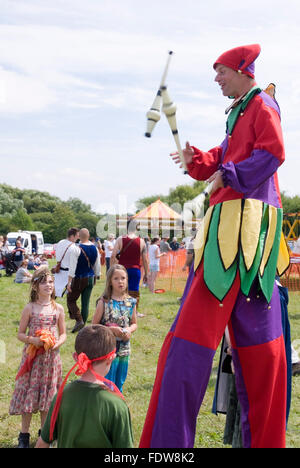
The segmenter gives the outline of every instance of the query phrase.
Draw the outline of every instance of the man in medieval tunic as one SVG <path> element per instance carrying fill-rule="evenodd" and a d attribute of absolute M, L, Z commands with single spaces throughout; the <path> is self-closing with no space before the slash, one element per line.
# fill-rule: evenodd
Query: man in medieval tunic
<path fill-rule="evenodd" d="M 222 54 L 213 65 L 216 72 L 215 80 L 219 85 L 224 96 L 233 98 L 232 104 L 225 110 L 228 115 L 225 140 L 207 153 L 187 144 L 183 152 L 189 175 L 195 179 L 214 181 L 209 208 L 194 243 L 195 252 L 194 275 L 190 276 L 178 314 L 164 342 L 159 358 L 155 383 L 140 443 L 140 447 L 173 448 L 193 447 L 198 413 L 209 381 L 214 355 L 227 325 L 230 333 L 238 396 L 241 406 L 243 447 L 284 447 L 286 424 L 286 359 L 282 333 L 280 299 L 275 277 L 287 267 L 288 257 L 282 231 L 282 208 L 276 170 L 284 162 L 284 150 L 279 108 L 275 100 L 257 86 L 254 77 L 254 63 L 260 52 L 260 45 L 254 44 L 232 49 Z"/>

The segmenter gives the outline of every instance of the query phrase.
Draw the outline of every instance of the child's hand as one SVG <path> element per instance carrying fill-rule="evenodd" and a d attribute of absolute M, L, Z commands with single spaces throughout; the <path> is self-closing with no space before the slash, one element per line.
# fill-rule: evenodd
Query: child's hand
<path fill-rule="evenodd" d="M 109 327 L 111 331 L 112 331 L 115 336 L 121 339 L 123 339 L 123 332 L 121 327 L 117 326 L 111 326 Z"/>
<path fill-rule="evenodd" d="M 52 348 L 50 349 L 54 351 L 54 350 L 59 349 L 62 344 L 62 342 L 61 344 L 58 340 Z"/>
<path fill-rule="evenodd" d="M 122 338 L 123 341 L 127 341 L 129 340 L 131 336 L 131 332 L 127 329 L 123 329 Z"/>
<path fill-rule="evenodd" d="M 30 344 L 31 344 L 38 348 L 44 346 L 44 342 L 39 339 L 41 338 L 37 337 L 31 337 L 31 339 Z"/>

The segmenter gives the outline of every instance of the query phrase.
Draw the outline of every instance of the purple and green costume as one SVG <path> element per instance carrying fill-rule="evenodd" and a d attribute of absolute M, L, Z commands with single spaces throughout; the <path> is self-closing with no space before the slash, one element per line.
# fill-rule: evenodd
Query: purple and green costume
<path fill-rule="evenodd" d="M 195 272 L 190 274 L 182 303 L 176 318 L 163 344 L 158 362 L 156 378 L 139 447 L 166 448 L 182 448 L 193 447 L 198 413 L 208 384 L 214 355 L 227 325 L 230 333 L 236 377 L 237 392 L 241 404 L 243 441 L 243 447 L 284 447 L 286 423 L 286 360 L 282 330 L 280 300 L 274 275 L 282 274 L 288 265 L 288 256 L 281 229 L 282 221 L 282 209 L 276 171 L 285 159 L 279 109 L 275 101 L 255 85 L 231 112 L 228 119 L 226 137 L 222 144 L 205 153 L 194 147 L 194 159 L 188 166 L 189 175 L 198 180 L 206 180 L 218 169 L 222 171 L 224 187 L 213 193 L 210 199 L 210 206 L 195 239 Z"/>

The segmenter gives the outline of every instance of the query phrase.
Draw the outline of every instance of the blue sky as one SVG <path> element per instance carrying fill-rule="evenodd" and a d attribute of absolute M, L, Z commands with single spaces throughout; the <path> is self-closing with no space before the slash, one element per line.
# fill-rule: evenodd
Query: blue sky
<path fill-rule="evenodd" d="M 151 140 L 145 138 L 146 114 L 155 96 L 167 57 L 168 50 L 174 50 L 167 81 L 170 94 L 177 105 L 177 121 L 182 147 L 186 140 L 205 151 L 223 141 L 225 126 L 224 109 L 229 105 L 214 81 L 213 61 L 225 50 L 243 44 L 260 42 L 262 51 L 256 63 L 256 80 L 262 88 L 275 81 L 277 87 L 277 96 L 282 112 L 282 123 L 286 148 L 286 162 L 279 172 L 280 187 L 290 195 L 299 194 L 300 87 L 299 60 L 300 34 L 297 22 L 300 16 L 299 0 L 276 1 L 254 1 L 229 7 L 227 1 L 165 0 L 147 2 L 143 0 L 50 0 L 0 0 L 0 182 L 23 188 L 45 190 L 64 199 L 77 197 L 90 204 L 97 212 L 130 210 L 138 198 L 158 193 L 166 194 L 177 185 L 194 182 L 183 174 L 167 155 L 176 148 L 164 115 L 154 130 Z"/>

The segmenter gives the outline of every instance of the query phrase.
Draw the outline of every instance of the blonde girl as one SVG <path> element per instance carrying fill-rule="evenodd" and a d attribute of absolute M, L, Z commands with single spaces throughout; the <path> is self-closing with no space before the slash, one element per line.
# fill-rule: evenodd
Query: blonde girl
<path fill-rule="evenodd" d="M 115 264 L 107 272 L 106 286 L 103 294 L 97 302 L 96 311 L 93 318 L 92 323 L 108 326 L 116 337 L 116 357 L 106 378 L 115 383 L 121 392 L 127 376 L 130 356 L 130 338 L 133 332 L 137 329 L 136 308 L 136 300 L 128 295 L 128 277 L 126 269 L 121 264 Z"/>
<path fill-rule="evenodd" d="M 40 412 L 42 427 L 52 400 L 62 382 L 62 368 L 59 349 L 66 339 L 66 330 L 63 307 L 55 302 L 54 279 L 47 267 L 41 267 L 33 273 L 30 292 L 30 301 L 23 310 L 19 326 L 18 339 L 25 344 L 19 371 L 16 378 L 15 387 L 9 410 L 10 415 L 21 415 L 22 419 L 21 431 L 19 435 L 19 448 L 29 448 L 29 429 L 33 413 Z M 42 336 L 47 336 L 47 346 Z"/>

